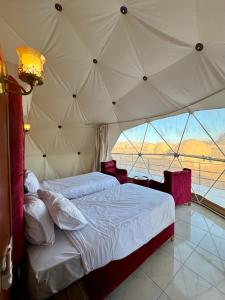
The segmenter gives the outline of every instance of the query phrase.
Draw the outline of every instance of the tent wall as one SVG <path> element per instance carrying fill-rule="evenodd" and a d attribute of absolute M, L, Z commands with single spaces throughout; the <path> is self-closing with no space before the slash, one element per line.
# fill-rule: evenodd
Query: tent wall
<path fill-rule="evenodd" d="M 37 49 L 46 57 L 44 85 L 34 90 L 29 119 L 32 129 L 26 136 L 26 166 L 37 172 L 40 178 L 55 177 L 85 172 L 91 169 L 94 154 L 95 126 L 102 124 L 118 123 L 121 131 L 121 122 L 147 119 L 151 120 L 182 112 L 225 107 L 225 20 L 224 16 L 225 4 L 224 0 L 174 0 L 168 1 L 156 0 L 148 1 L 144 0 L 134 1 L 75 0 L 60 1 L 61 9 L 54 1 L 18 0 L 11 1 L 2 0 L 0 14 L 0 41 L 7 61 L 13 64 L 17 62 L 15 48 L 21 45 L 27 45 Z M 119 133 L 117 125 L 112 125 L 110 132 L 110 145 L 114 144 Z"/>
<path fill-rule="evenodd" d="M 77 114 L 74 110 L 73 104 L 71 104 L 71 116 L 64 119 L 59 117 L 59 122 L 56 121 L 57 118 L 54 114 L 54 107 L 49 113 L 49 117 L 47 113 L 42 112 L 35 100 L 35 95 L 34 93 L 29 96 L 23 96 L 23 106 L 24 122 L 29 122 L 31 125 L 31 131 L 25 134 L 25 167 L 34 171 L 40 180 L 51 178 L 55 178 L 69 176 L 89 172 L 92 170 L 93 163 L 95 155 L 95 145 L 96 125 L 80 125 L 73 122 L 73 114 Z M 11 63 L 7 62 L 8 72 L 12 75 L 19 81 L 17 76 L 16 65 Z M 20 83 L 24 85 L 21 81 Z"/>

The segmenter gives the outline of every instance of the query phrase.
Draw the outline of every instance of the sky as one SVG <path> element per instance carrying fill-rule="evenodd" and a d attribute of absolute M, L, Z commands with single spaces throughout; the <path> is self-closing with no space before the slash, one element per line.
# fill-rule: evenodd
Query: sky
<path fill-rule="evenodd" d="M 165 140 L 171 143 L 175 143 L 179 142 L 186 124 L 187 123 L 186 129 L 183 140 L 194 139 L 206 141 L 212 141 L 195 118 L 196 117 L 213 138 L 214 140 L 218 140 L 221 136 L 225 134 L 225 108 L 221 109 L 217 109 L 194 112 L 194 116 L 190 115 L 188 122 L 187 122 L 188 114 L 186 113 L 176 116 L 174 116 L 151 122 L 152 124 L 157 130 Z M 143 124 L 127 130 L 124 133 L 131 141 L 142 142 L 145 135 L 145 142 L 150 143 L 158 143 L 162 141 L 162 139 L 153 128 L 145 123 Z M 118 142 L 125 141 L 127 140 L 125 136 L 122 133 L 119 138 Z"/>

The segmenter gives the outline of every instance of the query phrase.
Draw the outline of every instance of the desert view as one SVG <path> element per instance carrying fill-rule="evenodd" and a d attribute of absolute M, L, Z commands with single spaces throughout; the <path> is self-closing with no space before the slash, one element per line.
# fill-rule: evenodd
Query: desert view
<path fill-rule="evenodd" d="M 225 159 L 222 152 L 225 152 L 225 135 L 223 135 L 216 141 L 217 145 L 212 142 L 201 140 L 190 139 L 182 142 L 181 145 L 177 144 L 172 144 L 170 145 L 164 142 L 154 143 L 142 143 L 134 141 L 122 141 L 117 142 L 112 151 L 113 157 L 117 160 L 120 167 L 127 169 L 130 174 L 130 177 L 144 175 L 155 179 L 162 180 L 163 171 L 168 169 L 173 171 L 179 170 L 183 167 L 192 169 L 192 178 L 193 188 L 196 193 L 206 194 L 211 187 L 211 193 L 216 191 L 220 193 L 220 189 L 225 195 L 225 174 L 223 173 L 225 168 Z M 174 158 L 174 153 L 179 152 L 179 158 Z"/>

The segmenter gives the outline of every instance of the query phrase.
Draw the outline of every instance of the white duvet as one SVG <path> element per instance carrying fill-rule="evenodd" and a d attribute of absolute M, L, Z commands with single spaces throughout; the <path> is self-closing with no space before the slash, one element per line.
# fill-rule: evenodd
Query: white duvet
<path fill-rule="evenodd" d="M 69 199 L 75 198 L 97 192 L 106 189 L 114 189 L 114 187 L 119 185 L 118 180 L 114 177 L 98 172 L 92 172 L 81 175 L 63 178 L 52 180 L 46 180 L 41 183 L 41 188 L 47 190 L 60 193 L 65 197 Z"/>
<path fill-rule="evenodd" d="M 125 257 L 146 243 L 163 230 L 175 221 L 175 208 L 174 201 L 171 195 L 151 189 L 132 184 L 125 184 L 114 187 L 114 189 L 106 190 L 75 199 L 71 200 L 81 211 L 88 221 L 87 225 L 79 231 L 64 231 L 81 255 L 84 270 L 86 274 L 93 270 L 103 266 L 111 261 Z"/>

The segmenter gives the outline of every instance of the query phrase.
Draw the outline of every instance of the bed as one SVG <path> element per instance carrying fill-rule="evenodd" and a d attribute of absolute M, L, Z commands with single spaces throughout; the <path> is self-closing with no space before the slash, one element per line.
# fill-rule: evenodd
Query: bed
<path fill-rule="evenodd" d="M 118 180 L 114 177 L 98 172 L 93 172 L 80 175 L 63 178 L 56 179 L 52 180 L 46 180 L 41 183 L 41 187 L 44 189 L 54 191 L 63 194 L 66 198 L 70 199 L 75 198 L 97 192 L 103 190 L 108 189 L 112 189 L 119 184 Z"/>
<path fill-rule="evenodd" d="M 174 205 L 174 201 L 171 195 L 134 184 L 112 185 L 110 188 L 71 199 L 72 202 L 78 207 L 88 220 L 88 224 L 82 230 L 76 231 L 66 231 L 56 230 L 56 241 L 54 245 L 50 246 L 29 246 L 27 250 L 29 263 L 29 283 L 32 299 L 45 299 L 55 293 L 65 288 L 82 277 L 88 294 L 90 299 L 102 299 L 134 270 L 153 252 L 164 242 L 174 234 L 174 220 L 175 216 Z M 63 272 L 63 279 L 61 275 Z"/>
<path fill-rule="evenodd" d="M 119 284 L 133 271 L 150 255 L 164 243 L 168 239 L 174 235 L 174 219 L 171 217 L 171 223 L 163 229 L 150 238 L 144 245 L 139 244 L 137 249 L 123 258 L 114 260 L 88 273 L 83 267 L 81 253 L 75 248 L 73 243 L 64 232 L 56 229 L 56 241 L 54 246 L 28 246 L 27 249 L 28 256 L 29 282 L 35 298 L 40 299 L 45 298 L 64 288 L 81 277 L 85 285 L 89 298 L 95 300 L 102 299 L 114 289 Z M 9 107 L 11 123 L 15 125 L 16 130 L 10 131 L 10 143 L 13 145 L 11 153 L 11 160 L 15 162 L 11 167 L 11 173 L 19 176 L 20 180 L 16 177 L 15 184 L 12 184 L 11 194 L 13 195 L 12 207 L 13 249 L 14 276 L 16 285 L 23 285 L 23 260 L 25 255 L 24 250 L 24 215 L 23 210 L 24 188 L 23 184 L 24 164 L 23 158 L 24 152 L 24 138 L 22 112 L 22 101 L 14 94 L 10 94 L 12 106 Z M 62 285 L 60 286 L 57 275 L 62 273 L 59 268 L 63 268 L 63 281 L 61 280 Z M 171 205 L 171 212 L 174 213 L 173 200 L 170 198 Z M 139 200 L 142 196 L 140 189 L 137 198 Z M 44 184 L 56 184 L 56 182 L 48 181 Z M 100 191 L 92 191 L 91 193 L 97 193 Z M 18 153 L 22 154 L 18 158 Z M 14 84 L 11 89 L 16 87 Z M 16 286 L 15 290 L 19 292 Z M 88 195 L 78 196 L 85 197 Z M 59 182 L 64 180 L 56 180 Z M 52 185 L 51 189 L 55 189 Z M 43 289 L 43 294 L 40 293 Z"/>

